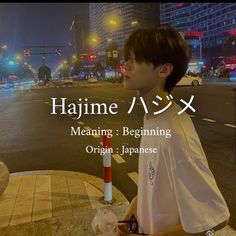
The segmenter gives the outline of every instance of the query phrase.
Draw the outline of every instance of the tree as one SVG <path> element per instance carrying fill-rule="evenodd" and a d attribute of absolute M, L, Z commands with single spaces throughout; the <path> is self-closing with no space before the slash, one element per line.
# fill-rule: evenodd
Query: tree
<path fill-rule="evenodd" d="M 72 63 L 72 68 L 71 73 L 72 77 L 74 75 L 78 75 L 80 72 L 82 63 L 81 59 L 80 59 L 76 60 L 76 61 Z"/>
<path fill-rule="evenodd" d="M 48 81 L 51 77 L 51 69 L 45 65 L 44 65 L 40 67 L 38 73 L 38 78 L 45 81 L 45 82 L 49 82 Z"/>

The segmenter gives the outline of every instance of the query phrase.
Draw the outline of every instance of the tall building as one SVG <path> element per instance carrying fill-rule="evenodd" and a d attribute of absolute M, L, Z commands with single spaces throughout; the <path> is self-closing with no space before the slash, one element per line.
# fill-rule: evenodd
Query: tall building
<path fill-rule="evenodd" d="M 236 3 L 189 3 L 185 2 L 183 3 L 160 3 L 160 20 L 161 24 L 168 24 L 176 28 L 178 31 L 183 32 L 192 49 L 192 57 L 200 57 L 202 56 L 205 61 L 209 62 L 221 56 L 225 51 L 226 45 L 236 34 Z M 236 56 L 235 46 L 234 49 L 234 53 L 232 50 L 228 50 L 229 54 Z"/>
<path fill-rule="evenodd" d="M 89 46 L 87 41 L 88 35 L 88 27 L 84 20 L 83 20 L 78 16 L 74 18 L 70 27 L 70 30 L 72 34 L 72 44 L 73 50 L 76 55 L 87 52 Z"/>
<path fill-rule="evenodd" d="M 92 45 L 93 48 L 96 53 L 104 52 L 109 42 L 113 41 L 117 43 L 119 48 L 122 48 L 126 39 L 130 33 L 134 30 L 138 28 L 145 27 L 153 27 L 159 25 L 159 3 L 90 3 L 89 9 L 90 25 L 90 34 L 96 34 L 99 39 L 99 43 Z M 112 19 L 112 17 L 115 17 L 113 21 L 114 27 L 111 24 L 109 27 L 109 19 Z M 116 22 L 119 26 L 116 28 L 115 26 Z"/>

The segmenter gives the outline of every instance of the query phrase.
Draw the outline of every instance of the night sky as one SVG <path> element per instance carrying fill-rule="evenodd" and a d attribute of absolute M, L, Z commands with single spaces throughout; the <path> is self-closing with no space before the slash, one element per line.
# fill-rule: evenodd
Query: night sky
<path fill-rule="evenodd" d="M 85 21 L 89 22 L 88 15 L 88 3 L 0 3 L 0 44 L 7 44 L 9 48 L 9 54 L 14 55 L 17 51 L 23 54 L 23 50 L 22 46 L 29 45 L 64 45 L 67 47 L 63 49 L 61 57 L 52 55 L 48 55 L 46 63 L 48 65 L 54 70 L 59 64 L 62 61 L 72 54 L 72 47 L 70 46 L 71 38 L 71 33 L 69 30 L 74 17 L 79 16 Z M 26 59 L 30 63 L 37 69 L 41 64 L 42 61 L 40 56 L 32 56 Z M 41 49 L 31 49 L 35 52 L 39 52 Z M 52 48 L 49 52 L 53 52 Z"/>

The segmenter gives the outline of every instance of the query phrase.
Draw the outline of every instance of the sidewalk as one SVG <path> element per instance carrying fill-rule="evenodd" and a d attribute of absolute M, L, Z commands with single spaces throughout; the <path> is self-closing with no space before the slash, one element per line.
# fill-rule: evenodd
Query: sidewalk
<path fill-rule="evenodd" d="M 94 235 L 91 228 L 91 223 L 97 211 L 96 208 L 103 207 L 109 208 L 121 219 L 129 203 L 120 191 L 113 187 L 113 197 L 116 201 L 110 206 L 102 204 L 99 200 L 103 195 L 103 180 L 94 176 L 82 173 L 69 171 L 58 171 L 50 170 L 48 171 L 34 171 L 11 174 L 9 184 L 6 190 L 0 197 L 0 236 L 14 236 L 19 235 L 26 236 L 41 235 L 45 236 L 54 235 L 78 235 L 85 236 Z"/>
<path fill-rule="evenodd" d="M 92 232 L 91 223 L 97 211 L 96 208 L 105 207 L 111 210 L 121 219 L 125 212 L 129 204 L 127 200 L 120 191 L 113 187 L 113 195 L 115 202 L 110 206 L 102 204 L 99 200 L 103 195 L 103 180 L 94 176 L 82 173 L 69 171 L 61 171 L 47 170 L 45 171 L 31 171 L 11 174 L 9 184 L 6 190 L 0 197 L 0 235 L 3 236 L 88 236 L 96 235 Z M 235 236 L 236 232 L 229 225 L 215 234 L 217 236 Z"/>

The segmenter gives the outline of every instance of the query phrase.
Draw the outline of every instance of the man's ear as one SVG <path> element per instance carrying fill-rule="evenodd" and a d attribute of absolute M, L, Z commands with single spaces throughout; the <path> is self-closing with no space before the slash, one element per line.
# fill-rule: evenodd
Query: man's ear
<path fill-rule="evenodd" d="M 169 76 L 173 70 L 173 65 L 169 63 L 165 63 L 167 64 L 160 65 L 157 69 L 158 76 L 161 78 L 165 78 Z"/>

